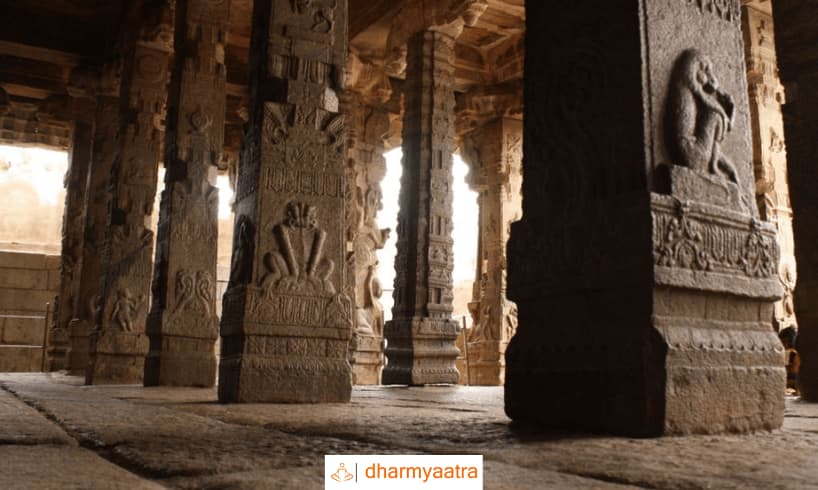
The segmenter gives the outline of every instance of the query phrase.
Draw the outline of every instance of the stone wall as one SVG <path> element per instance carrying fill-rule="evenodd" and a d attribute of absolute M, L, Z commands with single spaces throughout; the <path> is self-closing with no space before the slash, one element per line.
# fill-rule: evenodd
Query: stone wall
<path fill-rule="evenodd" d="M 0 372 L 41 371 L 43 335 L 46 318 L 46 304 L 53 302 L 59 283 L 59 256 L 2 251 L 0 255 Z"/>

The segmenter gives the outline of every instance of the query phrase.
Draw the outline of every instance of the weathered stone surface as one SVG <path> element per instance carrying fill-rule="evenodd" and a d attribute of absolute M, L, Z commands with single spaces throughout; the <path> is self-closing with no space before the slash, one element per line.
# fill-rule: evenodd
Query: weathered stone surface
<path fill-rule="evenodd" d="M 459 324 L 451 318 L 453 294 L 452 272 L 454 264 L 452 250 L 452 159 L 454 128 L 454 94 L 450 85 L 453 72 L 454 39 L 446 33 L 426 30 L 415 35 L 409 41 L 407 59 L 408 67 L 405 94 L 406 99 L 403 130 L 404 151 L 397 233 L 397 248 L 393 316 L 385 327 L 387 365 L 383 372 L 383 383 L 416 385 L 438 383 L 457 383 L 459 376 L 454 363 L 459 352 L 455 345 Z"/>
<path fill-rule="evenodd" d="M 468 383 L 478 385 L 502 385 L 505 380 L 505 353 L 508 342 L 517 330 L 517 306 L 506 299 L 506 247 L 511 223 L 521 218 L 522 150 L 522 122 L 517 120 L 501 118 L 465 136 L 466 157 L 471 165 L 469 179 L 470 187 L 479 192 L 478 201 L 480 208 L 480 227 L 477 274 L 473 289 L 473 299 L 469 306 L 474 325 L 469 332 L 468 361 Z"/>
<path fill-rule="evenodd" d="M 236 220 L 230 282 L 223 301 L 221 359 L 219 375 L 219 399 L 225 402 L 315 402 L 348 401 L 353 379 L 346 354 L 353 326 L 352 300 L 345 292 L 344 192 L 345 124 L 337 103 L 346 59 L 347 2 L 291 2 L 283 0 L 265 0 L 255 2 L 250 85 L 250 116 L 244 141 L 235 200 Z"/>
<path fill-rule="evenodd" d="M 203 0 L 187 0 L 176 3 L 176 65 L 170 84 L 165 148 L 166 178 L 160 207 L 151 309 L 146 330 L 151 343 L 145 366 L 145 385 L 214 386 L 216 378 L 215 342 L 218 337 L 218 318 L 216 314 L 218 210 L 218 190 L 214 184 L 224 144 L 225 96 L 226 69 L 224 58 L 228 19 L 228 2 L 215 3 Z"/>
<path fill-rule="evenodd" d="M 143 25 L 138 39 L 125 57 L 121 89 L 121 120 L 117 147 L 118 155 L 111 170 L 109 215 L 106 224 L 106 237 L 102 257 L 103 277 L 101 281 L 100 306 L 90 344 L 90 361 L 86 373 L 87 384 L 122 383 L 141 383 L 143 379 L 144 360 L 148 350 L 148 337 L 144 334 L 149 304 L 149 290 L 151 282 L 154 233 L 149 229 L 157 181 L 162 129 L 158 124 L 163 112 L 167 91 L 167 70 L 170 48 L 161 34 L 167 30 L 168 15 L 160 15 L 153 25 Z"/>
<path fill-rule="evenodd" d="M 813 462 L 818 430 L 817 406 L 789 399 L 783 429 L 749 436 L 733 435 L 635 439 L 556 433 L 528 434 L 517 431 L 503 414 L 502 388 L 468 387 L 427 387 L 421 388 L 355 387 L 351 403 L 314 406 L 275 404 L 218 405 L 214 389 L 180 389 L 100 386 L 80 387 L 81 380 L 71 377 L 32 375 L 1 375 L 3 384 L 28 404 L 35 406 L 85 444 L 116 463 L 169 488 L 321 488 L 324 454 L 483 454 L 486 489 L 686 488 L 764 489 L 813 488 L 818 474 Z M 1 479 L 13 468 L 20 483 L 48 481 L 70 485 L 95 467 L 99 488 L 115 488 L 116 481 L 132 483 L 136 477 L 97 459 L 93 462 L 66 444 L 58 447 L 75 462 L 72 467 L 58 466 L 62 475 L 44 467 L 35 475 L 27 469 L 52 460 L 51 429 L 41 429 L 46 417 L 14 403 L 15 421 L 39 418 L 29 426 L 33 447 L 5 446 L 7 453 L 17 452 L 0 471 Z M 17 421 L 12 426 L 27 427 Z"/>
<path fill-rule="evenodd" d="M 790 189 L 793 213 L 794 238 L 796 243 L 795 254 L 798 265 L 798 284 L 795 289 L 795 300 L 799 329 L 797 347 L 802 359 L 799 384 L 802 396 L 811 401 L 818 401 L 818 311 L 815 307 L 815 296 L 818 291 L 818 275 L 816 271 L 816 256 L 812 251 L 818 240 L 818 229 L 814 224 L 818 203 L 813 184 L 815 155 L 818 150 L 818 92 L 815 88 L 818 81 L 818 71 L 816 63 L 818 52 L 814 44 L 814 30 L 811 26 L 818 20 L 818 6 L 811 2 L 799 2 L 791 0 L 782 0 L 773 3 L 778 60 L 782 80 L 786 88 L 787 101 L 783 107 Z"/>
<path fill-rule="evenodd" d="M 513 225 L 509 249 L 509 296 L 519 308 L 519 328 L 507 351 L 506 412 L 517 421 L 557 427 L 637 435 L 701 432 L 737 432 L 780 427 L 783 414 L 784 373 L 781 346 L 772 331 L 772 302 L 780 296 L 777 247 L 773 227 L 757 219 L 738 0 L 709 8 L 698 2 L 661 0 L 628 7 L 600 6 L 592 10 L 563 3 L 552 6 L 527 5 L 524 220 Z"/>

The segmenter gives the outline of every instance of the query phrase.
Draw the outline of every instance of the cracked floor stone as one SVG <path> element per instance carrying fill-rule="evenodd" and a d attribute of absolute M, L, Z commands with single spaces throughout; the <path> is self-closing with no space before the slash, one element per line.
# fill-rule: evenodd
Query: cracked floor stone
<path fill-rule="evenodd" d="M 642 439 L 568 435 L 526 435 L 513 431 L 503 411 L 502 388 L 452 387 L 401 388 L 395 387 L 356 387 L 351 404 L 310 405 L 250 404 L 225 405 L 217 403 L 214 389 L 143 388 L 138 386 L 83 386 L 81 378 L 51 374 L 0 374 L 0 461 L 11 462 L 0 466 L 0 488 L 153 488 L 208 489 L 323 488 L 323 455 L 330 454 L 483 454 L 485 467 L 485 489 L 607 489 L 630 488 L 688 489 L 785 489 L 818 487 L 818 406 L 789 399 L 784 429 L 747 436 L 700 436 Z"/>

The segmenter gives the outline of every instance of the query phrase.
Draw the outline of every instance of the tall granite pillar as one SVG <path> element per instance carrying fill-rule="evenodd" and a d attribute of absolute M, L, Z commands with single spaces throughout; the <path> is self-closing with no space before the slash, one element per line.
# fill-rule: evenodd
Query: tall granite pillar
<path fill-rule="evenodd" d="M 469 306 L 474 322 L 468 337 L 468 379 L 471 385 L 503 385 L 505 380 L 505 352 L 509 341 L 516 331 L 517 321 L 517 306 L 506 298 L 507 283 L 506 272 L 506 247 L 511 223 L 520 219 L 522 199 L 521 193 L 522 175 L 522 123 L 518 119 L 500 118 L 469 134 L 465 139 L 470 166 L 469 182 L 472 188 L 478 191 L 480 210 L 479 251 L 473 299 Z"/>
<path fill-rule="evenodd" d="M 68 368 L 68 351 L 70 350 L 69 327 L 77 302 L 82 263 L 82 257 L 87 179 L 93 151 L 94 121 L 89 115 L 94 113 L 94 100 L 87 98 L 81 100 L 83 107 L 76 112 L 82 116 L 75 121 L 72 136 L 72 144 L 69 154 L 69 163 L 64 182 L 65 188 L 65 203 L 62 228 L 62 244 L 59 293 L 55 314 L 55 327 L 50 335 L 49 356 L 49 369 L 53 371 Z"/>
<path fill-rule="evenodd" d="M 508 297 L 519 305 L 519 327 L 506 352 L 505 410 L 514 421 L 567 429 L 644 436 L 691 433 L 739 432 L 780 427 L 783 420 L 785 377 L 782 348 L 772 329 L 773 305 L 782 293 L 777 277 L 778 253 L 774 227 L 759 220 L 755 199 L 746 76 L 743 57 L 739 1 L 644 0 L 629 3 L 561 1 L 527 3 L 523 194 L 523 219 L 513 225 L 508 246 L 509 274 Z"/>
<path fill-rule="evenodd" d="M 165 189 L 161 197 L 151 308 L 147 325 L 150 347 L 145 366 L 145 385 L 214 386 L 216 378 L 215 342 L 218 337 L 218 318 L 216 314 L 216 281 L 218 218 L 218 192 L 215 181 L 224 143 L 225 93 L 226 74 L 224 56 L 228 19 L 228 2 L 215 3 L 209 0 L 176 0 L 175 67 L 170 81 L 165 150 Z"/>
<path fill-rule="evenodd" d="M 815 26 L 818 21 L 818 4 L 809 1 L 777 0 L 773 3 L 776 41 L 781 78 L 785 85 L 787 100 L 783 107 L 791 201 L 792 205 L 796 260 L 798 265 L 798 283 L 795 289 L 796 314 L 799 326 L 797 348 L 801 357 L 799 383 L 802 399 L 818 403 L 818 295 L 818 257 L 814 251 L 818 243 L 818 229 L 815 225 L 815 220 L 818 215 L 818 196 L 815 191 L 815 164 L 818 153 L 818 44 L 815 37 Z"/>
<path fill-rule="evenodd" d="M 117 135 L 120 124 L 120 102 L 118 97 L 107 95 L 97 96 L 96 119 L 91 170 L 88 176 L 86 210 L 82 251 L 82 265 L 74 314 L 69 326 L 70 350 L 69 361 L 67 367 L 71 374 L 84 375 L 89 361 L 89 337 L 93 328 L 100 299 L 101 255 L 104 248 L 106 227 L 110 202 L 109 195 L 110 172 L 117 146 Z"/>
<path fill-rule="evenodd" d="M 219 370 L 219 399 L 223 402 L 344 402 L 351 397 L 352 378 L 347 352 L 353 324 L 351 299 L 345 293 L 344 195 L 345 123 L 338 106 L 338 93 L 341 89 L 346 56 L 347 2 L 292 2 L 288 0 L 257 0 L 254 5 L 250 68 L 250 117 L 244 138 L 235 201 L 235 231 L 230 280 L 223 301 L 221 359 Z"/>
<path fill-rule="evenodd" d="M 775 305 L 775 327 L 779 330 L 796 325 L 793 293 L 796 282 L 796 267 L 787 168 L 787 159 L 782 111 L 781 107 L 784 102 L 784 89 L 778 77 L 775 40 L 772 15 L 761 4 L 742 7 L 742 20 L 747 68 L 753 149 L 754 172 L 756 180 L 756 198 L 761 219 L 775 224 L 780 249 L 779 278 L 784 290 L 784 298 Z"/>
<path fill-rule="evenodd" d="M 459 351 L 455 345 L 459 327 L 451 317 L 453 296 L 452 209 L 452 160 L 454 125 L 454 105 L 453 78 L 454 38 L 442 32 L 426 30 L 412 36 L 408 41 L 403 134 L 403 172 L 400 191 L 393 317 L 385 326 L 387 364 L 383 372 L 383 384 L 400 384 L 419 385 L 437 383 L 457 383 L 459 376 L 455 363 Z"/>
<path fill-rule="evenodd" d="M 344 95 L 344 109 L 350 130 L 347 167 L 347 209 L 346 214 L 347 246 L 351 255 L 348 261 L 348 295 L 353 298 L 355 307 L 354 328 L 350 351 L 354 384 L 380 384 L 381 372 L 384 364 L 383 341 L 384 317 L 381 303 L 382 287 L 377 277 L 378 263 L 376 252 L 384 247 L 390 233 L 389 229 L 380 229 L 375 219 L 382 206 L 382 196 L 380 184 L 386 173 L 384 137 L 389 130 L 389 117 L 385 111 L 366 104 L 360 95 L 348 91 Z"/>
<path fill-rule="evenodd" d="M 148 339 L 145 332 L 150 296 L 154 234 L 149 227 L 156 191 L 162 132 L 161 122 L 167 94 L 167 81 L 170 47 L 161 37 L 139 38 L 125 57 L 121 87 L 121 123 L 115 157 L 110 176 L 109 190 L 111 202 L 106 225 L 105 242 L 102 254 L 102 276 L 100 290 L 100 304 L 94 329 L 91 334 L 90 360 L 86 373 L 86 384 L 121 384 L 142 382 L 145 357 L 148 351 Z"/>

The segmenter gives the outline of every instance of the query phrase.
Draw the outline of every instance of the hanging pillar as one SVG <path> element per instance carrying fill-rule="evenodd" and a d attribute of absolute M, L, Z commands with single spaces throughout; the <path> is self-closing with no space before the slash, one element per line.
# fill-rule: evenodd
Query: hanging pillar
<path fill-rule="evenodd" d="M 522 200 L 521 192 L 522 176 L 522 122 L 514 119 L 501 118 L 469 134 L 465 144 L 471 169 L 469 176 L 471 187 L 479 192 L 480 217 L 478 271 L 475 281 L 473 301 L 469 305 L 475 323 L 468 335 L 468 353 L 469 383 L 475 385 L 503 385 L 505 378 L 505 351 L 509 341 L 516 331 L 517 319 L 517 306 L 506 298 L 506 246 L 511 223 L 520 219 Z"/>
<path fill-rule="evenodd" d="M 799 328 L 796 346 L 801 358 L 801 364 L 798 383 L 802 400 L 818 402 L 818 285 L 818 258 L 814 251 L 818 243 L 818 228 L 814 225 L 818 213 L 818 196 L 814 190 L 816 156 L 818 152 L 818 43 L 815 39 L 815 26 L 818 21 L 818 6 L 813 1 L 775 0 L 773 7 L 780 74 L 786 89 L 786 103 L 783 107 L 791 201 L 792 205 L 796 260 L 798 265 L 798 282 L 795 288 L 795 304 Z"/>
<path fill-rule="evenodd" d="M 110 175 L 117 144 L 117 134 L 120 123 L 120 101 L 118 97 L 110 95 L 112 87 L 97 97 L 96 119 L 91 168 L 88 177 L 88 190 L 82 251 L 82 266 L 79 281 L 75 311 L 69 327 L 70 345 L 70 354 L 67 368 L 73 375 L 84 375 L 89 361 L 89 337 L 93 328 L 100 297 L 101 255 L 104 247 L 106 226 L 110 202 L 109 195 Z M 113 84 L 118 88 L 118 81 Z"/>
<path fill-rule="evenodd" d="M 74 316 L 77 305 L 82 264 L 82 253 L 84 237 L 85 206 L 88 174 L 93 152 L 94 122 L 94 102 L 92 98 L 73 98 L 71 103 L 77 116 L 74 123 L 68 169 L 64 182 L 65 186 L 65 203 L 62 228 L 62 245 L 59 292 L 54 313 L 55 317 L 55 327 L 50 334 L 49 353 L 49 370 L 54 371 L 68 368 L 68 353 L 71 347 L 69 339 L 69 324 Z"/>
<path fill-rule="evenodd" d="M 287 0 L 257 0 L 254 6 L 250 69 L 250 115 L 243 144 L 235 202 L 236 219 L 230 281 L 223 301 L 221 359 L 219 370 L 219 400 L 223 402 L 346 402 L 351 397 L 352 377 L 347 355 L 353 325 L 351 300 L 344 292 L 345 283 L 344 168 L 345 152 L 344 117 L 339 114 L 338 99 L 346 57 L 347 2 L 291 2 Z"/>
<path fill-rule="evenodd" d="M 214 386 L 216 378 L 215 342 L 218 337 L 218 319 L 216 315 L 216 281 L 218 218 L 218 192 L 215 181 L 224 143 L 225 94 L 226 72 L 224 64 L 224 49 L 228 20 L 228 2 L 214 3 L 208 0 L 176 0 L 176 65 L 170 82 L 165 149 L 165 188 L 161 198 L 151 308 L 147 326 L 150 347 L 145 366 L 145 385 Z"/>
<path fill-rule="evenodd" d="M 778 251 L 774 227 L 757 219 L 739 0 L 708 7 L 697 1 L 651 0 L 627 4 L 572 2 L 528 2 L 527 7 L 524 145 L 523 219 L 513 225 L 508 247 L 510 299 L 518 303 L 519 327 L 506 352 L 505 409 L 513 421 L 567 429 L 639 436 L 692 433 L 740 432 L 780 427 L 783 420 L 785 376 L 782 347 L 772 329 L 773 305 L 782 293 L 777 277 Z"/>
<path fill-rule="evenodd" d="M 111 203 L 106 225 L 105 244 L 101 255 L 103 275 L 100 290 L 100 305 L 94 330 L 91 335 L 90 360 L 86 374 L 86 384 L 121 384 L 142 383 L 145 357 L 148 351 L 148 339 L 145 332 L 150 296 L 154 234 L 149 227 L 156 190 L 162 133 L 161 120 L 167 93 L 167 68 L 172 47 L 161 37 L 138 40 L 126 56 L 122 74 L 121 99 L 121 124 L 109 188 Z M 161 33 L 171 29 L 152 30 Z"/>
<path fill-rule="evenodd" d="M 390 124 L 387 112 L 367 104 L 362 95 L 347 91 L 344 95 L 344 109 L 350 129 L 347 172 L 347 209 L 346 214 L 347 246 L 351 256 L 348 262 L 348 294 L 355 302 L 354 328 L 350 351 L 354 383 L 364 385 L 379 384 L 384 361 L 383 344 L 384 317 L 381 302 L 382 287 L 377 277 L 378 263 L 376 252 L 384 247 L 390 233 L 390 229 L 379 229 L 376 220 L 377 214 L 382 207 L 381 183 L 386 173 L 384 138 L 388 132 Z"/>
<path fill-rule="evenodd" d="M 418 385 L 438 383 L 457 383 L 459 376 L 455 363 L 459 351 L 455 345 L 459 329 L 458 323 L 452 319 L 453 284 L 452 223 L 452 161 L 454 126 L 454 103 L 453 78 L 454 38 L 442 32 L 426 30 L 412 36 L 408 41 L 403 136 L 403 171 L 399 201 L 398 229 L 393 318 L 385 326 L 387 364 L 383 372 L 383 383 Z"/>

